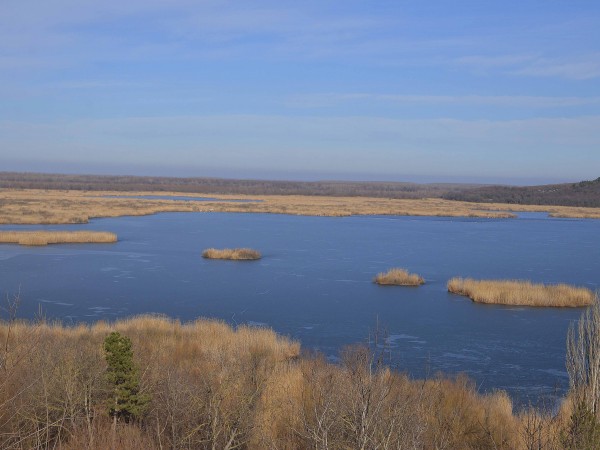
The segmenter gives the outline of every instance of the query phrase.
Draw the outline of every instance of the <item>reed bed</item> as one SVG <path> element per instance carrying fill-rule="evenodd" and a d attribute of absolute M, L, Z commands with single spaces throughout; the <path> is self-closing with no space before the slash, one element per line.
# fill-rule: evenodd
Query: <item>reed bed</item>
<path fill-rule="evenodd" d="M 373 281 L 377 284 L 382 285 L 411 286 L 419 286 L 425 283 L 425 280 L 419 275 L 410 273 L 406 270 L 401 268 L 392 268 L 386 272 L 377 274 Z"/>
<path fill-rule="evenodd" d="M 9 243 L 30 246 L 42 246 L 50 244 L 71 243 L 113 243 L 117 241 L 117 235 L 109 232 L 83 231 L 0 231 L 0 243 Z"/>
<path fill-rule="evenodd" d="M 210 248 L 204 250 L 202 254 L 202 258 L 213 259 L 238 260 L 259 260 L 262 256 L 260 252 L 256 250 L 248 248 L 219 249 L 218 249 Z"/>
<path fill-rule="evenodd" d="M 86 223 L 93 217 L 141 216 L 163 212 L 239 212 L 266 213 L 317 216 L 384 215 L 437 216 L 499 218 L 515 217 L 514 212 L 525 211 L 547 212 L 554 217 L 600 218 L 600 208 L 595 208 L 471 203 L 432 198 L 416 199 L 395 199 L 360 197 L 297 196 L 271 195 L 256 196 L 240 195 L 211 195 L 216 201 L 188 201 L 106 197 L 113 195 L 123 195 L 123 192 L 107 191 L 103 192 L 26 190 L 2 190 L 0 194 L 0 224 L 41 224 Z M 169 192 L 127 192 L 128 195 L 155 195 L 190 196 L 191 194 Z M 252 203 L 222 201 L 231 199 L 244 200 L 260 200 Z"/>
<path fill-rule="evenodd" d="M 455 294 L 466 296 L 479 303 L 521 306 L 550 307 L 581 307 L 591 305 L 597 297 L 590 289 L 563 284 L 550 285 L 542 284 L 535 284 L 528 281 L 518 280 L 478 280 L 456 277 L 449 280 L 447 285 L 448 291 Z"/>

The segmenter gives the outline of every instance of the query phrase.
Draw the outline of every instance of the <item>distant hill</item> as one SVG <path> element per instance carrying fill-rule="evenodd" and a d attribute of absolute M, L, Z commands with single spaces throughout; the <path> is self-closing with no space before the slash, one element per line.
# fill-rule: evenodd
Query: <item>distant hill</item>
<path fill-rule="evenodd" d="M 575 183 L 545 185 L 522 187 L 498 186 L 486 186 L 473 189 L 449 192 L 442 195 L 444 199 L 476 202 L 503 203 L 533 205 L 549 205 L 595 207 L 600 207 L 600 177 L 594 180 Z"/>
<path fill-rule="evenodd" d="M 226 179 L 216 178 L 191 178 L 127 176 L 74 175 L 5 172 L 0 172 L 0 188 L 60 189 L 83 190 L 144 191 L 178 192 L 212 194 L 285 195 L 351 196 L 410 199 L 438 197 L 454 191 L 465 191 L 483 185 L 457 184 L 426 184 L 390 182 L 317 181 L 313 182 Z"/>

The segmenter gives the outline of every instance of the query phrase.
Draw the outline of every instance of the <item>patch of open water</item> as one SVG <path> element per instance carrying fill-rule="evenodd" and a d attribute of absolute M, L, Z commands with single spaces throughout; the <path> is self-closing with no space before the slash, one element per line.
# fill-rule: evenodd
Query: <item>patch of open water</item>
<path fill-rule="evenodd" d="M 232 324 L 265 325 L 301 341 L 304 347 L 319 349 L 334 361 L 343 345 L 366 342 L 385 354 L 387 363 L 416 377 L 432 376 L 437 370 L 450 374 L 466 372 L 482 390 L 505 389 L 519 402 L 561 395 L 568 386 L 564 362 L 566 333 L 570 322 L 578 319 L 581 309 L 543 309 L 482 305 L 446 292 L 445 284 L 452 276 L 529 279 L 536 282 L 564 282 L 596 289 L 600 286 L 600 220 L 548 219 L 542 212 L 513 219 L 365 216 L 335 218 L 258 214 L 211 213 L 165 213 L 151 216 L 96 219 L 89 224 L 62 226 L 4 226 L 0 229 L 52 229 L 103 230 L 117 232 L 120 241 L 114 244 L 76 244 L 39 247 L 0 245 L 0 287 L 2 294 L 20 291 L 23 301 L 18 316 L 33 317 L 40 304 L 48 318 L 60 318 L 68 322 L 92 321 L 152 312 L 191 321 L 200 316 L 221 318 Z M 396 265 L 422 275 L 428 282 L 420 288 L 382 287 L 370 282 L 374 275 Z M 241 262 L 206 260 L 199 255 L 205 247 L 253 247 L 264 253 L 261 261 Z"/>

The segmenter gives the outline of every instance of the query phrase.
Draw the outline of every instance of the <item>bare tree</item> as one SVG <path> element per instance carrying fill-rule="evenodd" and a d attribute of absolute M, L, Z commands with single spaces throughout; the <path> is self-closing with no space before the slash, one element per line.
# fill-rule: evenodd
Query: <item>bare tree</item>
<path fill-rule="evenodd" d="M 600 412 L 600 303 L 596 294 L 595 302 L 582 315 L 577 324 L 571 324 L 567 338 L 567 355 L 566 364 L 570 380 L 570 387 L 575 405 L 582 405 L 597 418 Z"/>

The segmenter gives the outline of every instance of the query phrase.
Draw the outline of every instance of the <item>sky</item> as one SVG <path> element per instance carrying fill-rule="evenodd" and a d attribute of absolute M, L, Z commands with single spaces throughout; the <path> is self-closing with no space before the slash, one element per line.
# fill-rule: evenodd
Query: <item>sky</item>
<path fill-rule="evenodd" d="M 316 180 L 325 179 L 528 184 L 594 179 L 600 176 L 600 2 L 573 0 L 334 1 L 86 0 L 0 0 L 0 171 L 155 175 Z"/>

